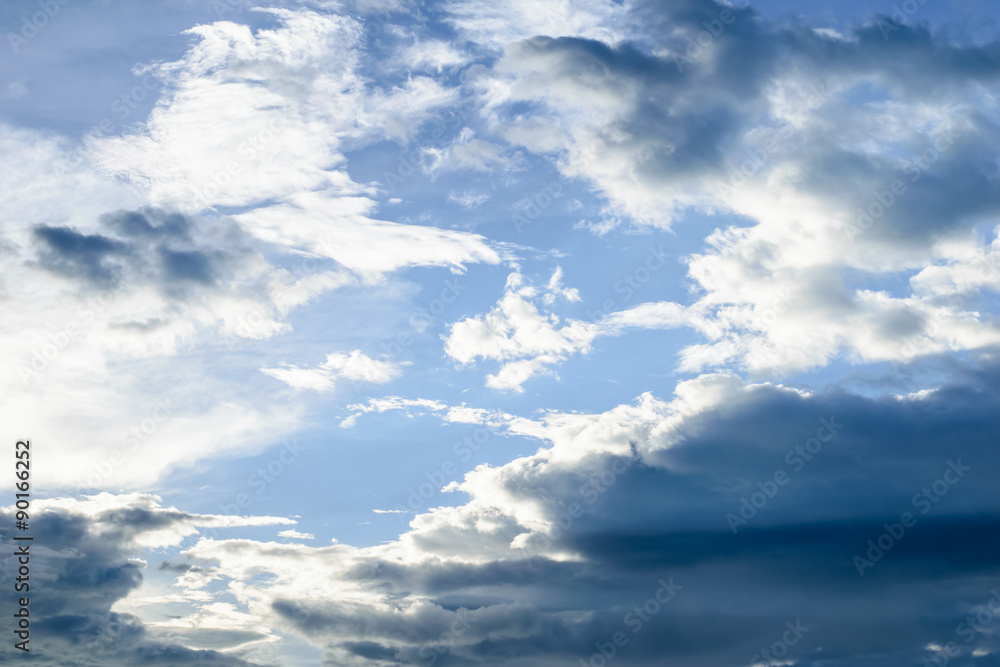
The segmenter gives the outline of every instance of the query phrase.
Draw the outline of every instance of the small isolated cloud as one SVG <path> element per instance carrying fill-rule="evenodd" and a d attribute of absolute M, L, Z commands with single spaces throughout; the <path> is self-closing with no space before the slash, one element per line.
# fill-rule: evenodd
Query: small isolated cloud
<path fill-rule="evenodd" d="M 409 415 L 416 414 L 437 413 L 447 410 L 448 406 L 441 402 L 428 399 L 408 399 L 396 396 L 391 396 L 378 399 L 371 399 L 366 403 L 349 405 L 348 409 L 354 413 L 340 422 L 341 428 L 349 428 L 354 426 L 361 415 L 369 413 L 380 413 L 397 410 L 405 411 Z"/>
<path fill-rule="evenodd" d="M 279 531 L 278 536 L 284 538 L 306 540 L 311 540 L 315 539 L 315 535 L 311 533 L 300 532 L 293 529 Z"/>
<path fill-rule="evenodd" d="M 468 128 L 464 128 L 451 144 L 443 148 L 437 148 L 429 147 L 422 150 L 426 160 L 425 170 L 431 175 L 435 176 L 440 173 L 466 170 L 482 172 L 488 172 L 508 161 L 497 144 L 481 139 L 475 138 L 475 132 Z"/>
<path fill-rule="evenodd" d="M 469 192 L 457 193 L 453 192 L 448 195 L 448 201 L 456 203 L 466 209 L 476 208 L 480 206 L 490 199 L 490 195 L 480 192 Z"/>
<path fill-rule="evenodd" d="M 402 372 L 400 366 L 394 362 L 372 359 L 358 350 L 348 353 L 334 353 L 327 355 L 326 361 L 316 367 L 306 368 L 289 365 L 281 368 L 260 368 L 262 372 L 283 382 L 296 389 L 324 392 L 333 390 L 338 380 L 342 378 L 356 382 L 364 382 L 376 384 L 384 384 L 398 377 Z"/>
<path fill-rule="evenodd" d="M 553 313 L 540 311 L 539 304 L 550 307 L 561 299 L 570 302 L 580 301 L 578 290 L 564 286 L 562 269 L 557 267 L 546 286 L 541 288 L 528 284 L 519 272 L 508 275 L 504 296 L 490 312 L 454 323 L 445 339 L 445 353 L 460 364 L 468 364 L 478 359 L 492 359 L 501 362 L 500 370 L 486 377 L 486 385 L 494 389 L 521 392 L 523 383 L 538 375 L 555 375 L 553 368 L 575 354 L 588 354 L 594 340 L 600 336 L 620 335 L 628 328 L 673 328 L 686 322 L 688 316 L 684 308 L 670 303 L 645 304 L 626 310 L 611 313 L 594 322 L 570 319 L 563 321 Z"/>

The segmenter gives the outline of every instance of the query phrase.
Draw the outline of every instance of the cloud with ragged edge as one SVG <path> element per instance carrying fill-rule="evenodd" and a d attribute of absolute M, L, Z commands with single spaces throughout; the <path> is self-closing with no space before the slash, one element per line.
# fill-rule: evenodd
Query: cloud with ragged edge
<path fill-rule="evenodd" d="M 202 531 L 247 526 L 289 525 L 295 522 L 282 517 L 240 517 L 192 514 L 161 505 L 161 498 L 145 494 L 116 495 L 104 493 L 80 499 L 56 499 L 35 502 L 29 550 L 30 572 L 27 591 L 32 634 L 28 645 L 33 663 L 43 665 L 79 664 L 130 665 L 134 664 L 219 666 L 234 667 L 256 664 L 242 660 L 231 650 L 264 642 L 272 638 L 269 630 L 249 618 L 238 624 L 218 618 L 202 627 L 205 634 L 214 634 L 218 646 L 227 651 L 186 649 L 184 629 L 172 633 L 167 625 L 158 627 L 143 623 L 137 616 L 114 609 L 116 605 L 139 589 L 148 554 L 154 549 L 178 545 L 186 538 Z M 1 531 L 7 541 L 14 532 L 14 508 L 5 508 L 0 514 Z M 3 580 L 12 583 L 17 575 L 18 561 L 12 557 L 4 560 Z M 0 650 L 7 660 L 22 660 L 24 654 L 6 643 Z"/>
<path fill-rule="evenodd" d="M 21 158 L 20 171 L 4 170 L 4 182 L 21 194 L 3 198 L 3 208 L 14 223 L 4 228 L 5 290 L 10 315 L 25 325 L 5 333 L 4 392 L 14 397 L 0 410 L 40 438 L 70 443 L 82 429 L 94 436 L 48 462 L 51 482 L 64 488 L 100 488 L 84 485 L 94 461 L 124 459 L 99 479 L 118 488 L 144 488 L 171 471 L 207 457 L 256 451 L 294 429 L 303 415 L 297 405 L 275 406 L 272 397 L 252 397 L 228 390 L 210 359 L 186 359 L 198 371 L 183 370 L 175 361 L 204 346 L 229 348 L 290 334 L 292 314 L 330 292 L 378 287 L 391 275 L 414 267 L 443 267 L 460 274 L 470 264 L 500 262 L 500 254 L 484 236 L 374 218 L 376 186 L 354 183 L 345 170 L 344 146 L 382 141 L 389 116 L 401 142 L 457 96 L 429 77 L 414 78 L 386 90 L 369 90 L 357 70 L 361 23 L 337 12 L 273 9 L 274 27 L 256 31 L 227 20 L 189 30 L 190 48 L 179 58 L 140 69 L 161 84 L 160 98 L 144 124 L 117 135 L 87 134 L 78 147 L 43 133 L 2 126 L 0 141 Z M 356 359 L 339 368 L 335 354 L 332 368 L 307 369 L 283 359 L 275 372 L 291 384 L 325 389 L 335 376 L 357 376 Z M 136 448 L 127 434 L 153 417 L 164 400 L 172 403 L 171 417 L 142 438 L 150 444 L 144 458 L 121 455 Z M 397 376 L 396 366 L 373 359 L 363 374 L 380 383 Z M 141 362 L 160 385 L 146 384 L 128 368 Z M 69 195 L 45 198 L 35 182 Z M 218 400 L 197 399 L 203 391 L 214 392 Z M 57 416 L 40 405 L 61 405 Z"/>
<path fill-rule="evenodd" d="M 484 179 L 509 169 L 513 155 L 529 155 L 598 201 L 597 215 L 577 221 L 574 232 L 606 242 L 710 221 L 701 246 L 685 255 L 689 294 L 658 297 L 587 323 L 572 315 L 587 287 L 570 284 L 557 266 L 543 287 L 513 264 L 492 282 L 493 296 L 449 312 L 439 347 L 446 365 L 487 362 L 481 383 L 507 401 L 528 387 L 564 387 L 555 371 L 571 357 L 596 357 L 595 340 L 686 327 L 703 338 L 678 350 L 678 382 L 670 399 L 637 386 L 634 400 L 600 410 L 524 410 L 400 393 L 349 404 L 339 426 L 357 428 L 396 410 L 423 421 L 482 425 L 503 437 L 533 439 L 538 451 L 500 464 L 481 464 L 441 489 L 459 500 L 413 516 L 406 533 L 375 546 L 308 545 L 316 533 L 283 528 L 273 541 L 249 530 L 296 523 L 281 517 L 228 517 L 183 512 L 141 493 L 37 501 L 38 664 L 67 665 L 95 642 L 99 664 L 261 664 L 281 657 L 257 650 L 294 637 L 322 651 L 325 665 L 575 665 L 614 658 L 622 664 L 706 666 L 752 662 L 766 651 L 789 664 L 837 667 L 943 660 L 991 665 L 999 648 L 991 625 L 967 635 L 969 617 L 986 612 L 995 574 L 997 394 L 998 132 L 993 90 L 1000 72 L 997 41 L 970 43 L 912 22 L 886 31 L 884 17 L 838 30 L 770 20 L 751 7 L 709 0 L 549 2 L 454 0 L 432 16 L 407 3 L 353 3 L 358 12 L 394 7 L 378 30 L 328 4 L 265 10 L 271 23 L 255 31 L 235 20 L 196 25 L 181 56 L 141 68 L 165 88 L 144 124 L 118 136 L 85 138 L 82 151 L 47 132 L 0 126 L 0 142 L 19 162 L 0 169 L 5 184 L 2 294 L 21 330 L 4 329 L 4 418 L 58 445 L 36 463 L 51 484 L 73 489 L 96 460 L 109 462 L 108 488 L 146 487 L 195 460 L 258 454 L 313 415 L 286 387 L 334 398 L 341 380 L 380 385 L 404 380 L 399 359 L 374 356 L 373 347 L 324 341 L 321 353 L 252 359 L 238 379 L 214 362 L 222 351 L 291 334 L 293 314 L 326 295 L 385 287 L 400 273 L 429 267 L 457 272 L 512 259 L 511 244 L 433 224 L 433 215 L 396 220 L 379 209 L 384 186 L 351 176 L 355 152 L 387 142 L 417 149 L 444 202 L 486 210 Z M 928 363 L 938 375 L 913 392 L 851 391 L 835 383 L 813 392 L 774 382 L 803 371 L 880 363 Z M 411 144 L 436 113 L 470 99 L 476 122 L 430 147 Z M 174 578 L 167 590 L 146 591 L 139 557 L 160 560 L 155 573 Z M 453 31 L 455 45 L 421 32 L 436 19 Z M 665 580 L 681 586 L 668 605 L 656 597 Z M 808 629 L 777 651 L 789 623 Z M 149 609 L 173 609 L 172 618 L 150 621 Z M 140 456 L 120 457 L 133 441 L 144 445 Z"/>
<path fill-rule="evenodd" d="M 681 384 L 670 402 L 647 395 L 601 414 L 551 413 L 532 419 L 508 416 L 499 431 L 540 440 L 537 453 L 499 466 L 481 465 L 447 490 L 468 495 L 466 503 L 417 514 L 399 540 L 376 547 L 278 545 L 247 540 L 198 542 L 184 556 L 215 577 L 229 578 L 250 612 L 327 650 L 329 664 L 488 664 L 512 659 L 524 665 L 573 664 L 625 626 L 629 640 L 628 664 L 707 665 L 739 661 L 767 646 L 761 638 L 782 633 L 785 622 L 800 619 L 811 634 L 795 651 L 795 661 L 844 665 L 881 660 L 912 662 L 925 658 L 927 645 L 946 640 L 967 612 L 963 605 L 986 600 L 996 560 L 983 545 L 995 531 L 1000 509 L 989 492 L 1000 463 L 995 455 L 997 370 L 994 366 L 957 385 L 918 395 L 869 398 L 838 391 L 812 395 L 776 385 L 745 385 L 731 375 L 707 376 Z M 655 631 L 642 632 L 640 608 L 667 578 L 684 587 L 658 619 Z M 996 643 L 991 633 L 977 636 L 968 651 L 993 652 Z M 265 585 L 253 583 L 262 569 L 274 577 Z M 915 522 L 903 530 L 896 525 L 907 511 Z M 914 623 L 914 604 L 924 621 Z"/>

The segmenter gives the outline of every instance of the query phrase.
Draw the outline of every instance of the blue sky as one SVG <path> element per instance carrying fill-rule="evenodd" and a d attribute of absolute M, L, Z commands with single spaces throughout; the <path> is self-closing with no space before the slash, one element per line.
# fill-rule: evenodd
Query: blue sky
<path fill-rule="evenodd" d="M 155 1 L 17 0 L 0 8 L 6 51 L 0 62 L 0 211 L 4 423 L 34 444 L 37 606 L 32 652 L 37 665 L 93 665 L 738 665 L 998 664 L 994 611 L 997 441 L 1000 144 L 996 90 L 1000 69 L 995 7 L 978 1 L 808 4 L 778 0 L 533 0 Z M 0 535 L 12 533 L 13 507 L 4 508 Z"/>

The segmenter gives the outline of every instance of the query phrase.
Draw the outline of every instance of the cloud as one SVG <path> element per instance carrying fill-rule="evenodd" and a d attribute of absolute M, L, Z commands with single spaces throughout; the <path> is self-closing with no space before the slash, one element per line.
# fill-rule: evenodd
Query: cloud
<path fill-rule="evenodd" d="M 185 210 L 202 210 L 209 207 L 258 204 L 304 188 L 338 185 L 345 194 L 359 194 L 362 189 L 336 172 L 328 173 L 325 167 L 343 162 L 337 151 L 341 135 L 353 131 L 359 121 L 361 84 L 355 73 L 360 26 L 348 17 L 313 12 L 269 9 L 279 26 L 254 32 L 247 26 L 223 20 L 186 31 L 195 41 L 180 60 L 147 68 L 164 82 L 167 92 L 146 121 L 144 132 L 116 137 L 102 137 L 90 142 L 91 157 L 109 172 L 124 174 L 144 188 L 155 205 L 185 206 Z"/>
<path fill-rule="evenodd" d="M 706 0 L 448 1 L 439 14 L 379 0 L 357 1 L 360 10 L 392 5 L 408 19 L 377 43 L 366 26 L 331 3 L 265 11 L 263 30 L 222 20 L 187 31 L 191 46 L 178 58 L 139 68 L 165 84 L 148 120 L 117 136 L 89 136 L 77 164 L 71 141 L 1 125 L 4 229 L 0 294 L 16 327 L 0 335 L 5 354 L 2 419 L 34 434 L 47 489 L 147 486 L 208 456 L 257 454 L 300 425 L 305 408 L 271 379 L 298 389 L 330 391 L 339 380 L 392 382 L 403 364 L 369 358 L 359 349 L 296 365 L 261 356 L 251 344 L 290 331 L 290 311 L 331 290 L 366 289 L 414 267 L 466 268 L 509 260 L 510 246 L 438 226 L 432 211 L 415 224 L 376 219 L 383 186 L 354 180 L 391 141 L 409 148 L 436 114 L 470 98 L 478 123 L 438 143 L 416 147 L 427 175 L 469 209 L 483 201 L 456 183 L 463 175 L 484 181 L 528 152 L 535 176 L 548 168 L 599 197 L 600 214 L 577 225 L 603 237 L 562 247 L 578 251 L 699 223 L 717 227 L 686 261 L 690 296 L 645 302 L 585 321 L 570 317 L 605 269 L 596 261 L 587 282 L 567 287 L 560 267 L 536 284 L 516 264 L 495 304 L 467 306 L 441 337 L 450 361 L 488 364 L 486 386 L 507 392 L 597 350 L 601 337 L 688 326 L 705 339 L 680 351 L 680 371 L 697 374 L 664 399 L 638 388 L 634 401 L 596 412 L 542 410 L 506 395 L 503 410 L 452 401 L 463 386 L 444 378 L 440 398 L 389 396 L 342 407 L 344 428 L 395 410 L 415 420 L 484 425 L 501 437 L 536 440 L 538 450 L 503 464 L 480 464 L 455 482 L 433 471 L 424 477 L 459 500 L 412 516 L 407 533 L 373 546 L 317 545 L 288 518 L 192 515 L 139 492 L 35 501 L 32 606 L 39 664 L 235 665 L 279 661 L 283 634 L 323 650 L 325 665 L 573 665 L 603 662 L 696 667 L 759 661 L 764 651 L 789 664 L 855 665 L 912 664 L 938 656 L 971 615 L 990 610 L 1000 516 L 996 495 L 1000 244 L 995 89 L 1000 66 L 996 41 L 962 45 L 953 34 L 877 20 L 838 30 L 767 20 L 750 7 Z M 832 363 L 907 362 L 938 355 L 933 381 L 900 394 L 850 391 L 836 384 L 811 390 L 758 381 Z M 968 638 L 961 661 L 989 664 L 1000 648 L 992 625 Z M 0 510 L 0 538 L 12 537 L 13 507 Z M 147 558 L 167 560 L 142 578 Z"/>
<path fill-rule="evenodd" d="M 277 517 L 236 517 L 192 514 L 162 506 L 159 497 L 143 494 L 115 495 L 104 493 L 82 499 L 60 498 L 34 501 L 31 528 L 32 541 L 28 543 L 29 587 L 21 593 L 30 598 L 29 607 L 32 633 L 28 647 L 35 664 L 49 666 L 76 664 L 84 657 L 108 666 L 144 664 L 171 665 L 180 662 L 191 665 L 236 667 L 250 664 L 230 654 L 212 650 L 193 650 L 179 636 L 164 632 L 136 616 L 113 608 L 141 586 L 145 562 L 136 557 L 147 549 L 179 544 L 183 538 L 207 528 L 290 524 L 295 522 Z M 219 649 L 231 649 L 270 633 L 234 633 L 220 628 L 215 634 Z M 8 541 L 14 532 L 14 508 L 0 510 L 0 531 Z M 20 660 L 23 654 L 7 642 L 0 650 L 4 660 Z M 2 577 L 11 582 L 16 574 L 13 556 L 6 561 Z M 213 630 L 203 629 L 201 638 L 207 642 Z"/>
<path fill-rule="evenodd" d="M 401 50 L 399 56 L 402 64 L 414 70 L 432 71 L 439 73 L 447 69 L 466 64 L 469 60 L 469 56 L 458 49 L 450 42 L 435 39 L 423 40 L 415 39 L 411 45 Z"/>
<path fill-rule="evenodd" d="M 525 381 L 540 375 L 554 375 L 551 367 L 562 363 L 572 355 L 589 353 L 594 340 L 600 336 L 620 335 L 630 328 L 673 328 L 684 324 L 689 320 L 684 308 L 670 303 L 645 304 L 629 309 L 612 313 L 593 322 L 570 320 L 563 322 L 554 313 L 540 313 L 536 300 L 550 307 L 559 300 L 573 302 L 581 300 L 577 289 L 564 287 L 562 283 L 562 269 L 557 267 L 547 285 L 541 289 L 527 283 L 519 272 L 508 275 L 504 296 L 487 315 L 471 317 L 452 324 L 445 340 L 445 353 L 459 363 L 468 364 L 479 358 L 501 361 L 499 372 L 487 376 L 486 385 L 494 389 L 520 392 Z"/>
<path fill-rule="evenodd" d="M 146 120 L 119 134 L 89 133 L 76 144 L 47 132 L 0 127 L 0 141 L 20 165 L 0 174 L 10 189 L 0 196 L 0 206 L 10 220 L 0 244 L 7 272 L 0 287 L 11 317 L 29 324 L 2 335 L 4 391 L 12 396 L 0 411 L 64 454 L 54 458 L 49 481 L 60 488 L 144 488 L 180 468 L 225 452 L 259 452 L 298 427 L 302 406 L 277 404 L 267 390 L 230 384 L 234 374 L 250 375 L 279 361 L 259 358 L 244 367 L 219 351 L 290 333 L 289 313 L 332 290 L 382 283 L 390 273 L 413 267 L 446 267 L 458 273 L 475 262 L 497 263 L 500 257 L 483 236 L 374 219 L 376 186 L 356 184 L 347 173 L 345 150 L 386 139 L 406 141 L 438 110 L 454 102 L 457 93 L 422 75 L 385 87 L 369 86 L 356 70 L 364 46 L 358 21 L 335 12 L 266 10 L 272 27 L 257 30 L 225 20 L 188 31 L 191 43 L 178 59 L 135 68 L 160 82 L 160 96 Z M 333 356 L 328 367 L 271 369 L 294 384 L 324 388 L 333 376 L 355 375 L 359 361 Z M 397 371 L 374 361 L 366 374 L 379 383 Z"/>
<path fill-rule="evenodd" d="M 498 257 L 481 236 L 371 219 L 377 187 L 355 183 L 347 172 L 344 151 L 386 138 L 407 142 L 438 110 L 455 103 L 455 93 L 427 77 L 414 77 L 388 90 L 367 86 L 358 71 L 363 38 L 360 23 L 348 16 L 304 10 L 268 9 L 278 26 L 253 32 L 248 26 L 222 21 L 188 30 L 196 41 L 180 60 L 147 68 L 164 80 L 166 91 L 140 133 L 91 140 L 88 156 L 106 172 L 127 178 L 144 192 L 152 204 L 193 212 L 238 208 L 234 219 L 255 237 L 297 251 L 332 259 L 368 280 L 380 280 L 385 273 L 412 266 L 460 266 L 468 262 L 498 262 Z M 443 164 L 483 169 L 498 159 L 477 141 L 457 144 Z"/>
<path fill-rule="evenodd" d="M 281 368 L 261 368 L 262 372 L 283 382 L 296 389 L 307 389 L 317 391 L 330 391 L 334 388 L 338 379 L 343 378 L 356 382 L 368 382 L 378 384 L 390 382 L 401 374 L 400 366 L 390 361 L 382 361 L 370 358 L 358 349 L 349 354 L 335 353 L 327 355 L 325 362 L 314 368 L 303 368 L 292 366 Z"/>
<path fill-rule="evenodd" d="M 490 172 L 501 166 L 509 164 L 510 160 L 501 154 L 501 150 L 497 145 L 488 141 L 475 138 L 475 131 L 465 127 L 452 142 L 442 148 L 426 147 L 420 150 L 425 157 L 423 169 L 433 177 L 441 173 L 457 171 L 465 171 Z"/>
<path fill-rule="evenodd" d="M 406 410 L 409 415 L 411 410 L 416 414 L 425 414 L 424 411 L 437 412 L 445 410 L 449 407 L 442 402 L 429 399 L 409 399 L 396 396 L 391 396 L 378 399 L 371 399 L 366 403 L 346 406 L 355 413 L 342 421 L 340 427 L 349 428 L 355 425 L 360 415 L 370 413 L 382 413 L 392 410 Z"/>
<path fill-rule="evenodd" d="M 389 272 L 416 266 L 444 266 L 460 273 L 466 263 L 499 263 L 500 257 L 481 236 L 429 227 L 373 220 L 364 216 L 374 208 L 374 203 L 366 199 L 333 199 L 321 193 L 299 193 L 288 197 L 288 202 L 254 210 L 233 217 L 245 228 L 267 242 L 288 246 L 290 251 L 300 249 L 315 257 L 326 257 L 334 260 L 369 282 L 378 282 Z"/>
<path fill-rule="evenodd" d="M 636 232 L 693 223 L 704 215 L 735 215 L 707 237 L 705 250 L 687 258 L 695 300 L 663 307 L 687 313 L 686 321 L 708 340 L 683 351 L 681 370 L 693 372 L 735 366 L 761 377 L 799 372 L 837 360 L 906 362 L 930 354 L 977 350 L 997 343 L 996 304 L 975 289 L 994 289 L 996 270 L 976 258 L 988 258 L 999 232 L 992 220 L 998 209 L 1000 132 L 982 92 L 1000 75 L 995 43 L 956 45 L 923 28 L 899 25 L 886 37 L 884 21 L 859 25 L 839 37 L 801 25 L 767 21 L 752 8 L 701 0 L 666 3 L 639 2 L 630 5 L 631 31 L 620 41 L 570 34 L 511 39 L 487 80 L 497 133 L 539 155 L 548 156 L 566 179 L 583 179 L 605 203 L 601 220 L 583 224 L 602 235 L 623 227 Z M 927 293 L 930 280 L 974 260 L 981 267 L 964 292 Z M 553 364 L 549 359 L 524 359 L 493 383 L 509 387 Z M 894 283 L 904 273 L 916 282 Z"/>
<path fill-rule="evenodd" d="M 294 530 L 283 530 L 278 533 L 278 536 L 291 539 L 311 540 L 315 539 L 315 534 L 301 532 Z"/>
<path fill-rule="evenodd" d="M 622 3 L 605 0 L 557 0 L 541 6 L 528 0 L 503 0 L 499 2 L 490 2 L 486 0 L 456 0 L 447 4 L 451 22 L 464 37 L 485 46 L 498 49 L 510 43 L 536 35 L 550 35 L 554 36 L 571 35 L 614 42 L 621 36 L 625 8 Z"/>
<path fill-rule="evenodd" d="M 705 665 L 743 661 L 771 645 L 791 621 L 807 627 L 806 638 L 787 655 L 798 662 L 822 659 L 835 667 L 888 659 L 913 662 L 924 658 L 929 644 L 948 641 L 969 608 L 990 598 L 988 578 L 998 563 L 982 546 L 1000 517 L 989 490 L 1000 464 L 989 445 L 995 429 L 996 367 L 962 376 L 960 383 L 915 396 L 872 398 L 835 391 L 811 394 L 768 384 L 746 385 L 731 375 L 709 375 L 681 384 L 670 402 L 648 395 L 600 414 L 548 412 L 537 419 L 510 418 L 501 430 L 543 441 L 538 452 L 500 466 L 481 465 L 452 488 L 470 496 L 464 505 L 437 508 L 413 518 L 410 531 L 392 543 L 359 549 L 340 544 L 324 547 L 205 539 L 186 551 L 186 557 L 240 583 L 240 603 L 275 627 L 295 632 L 326 651 L 330 664 L 373 665 L 389 660 L 398 663 L 487 664 L 514 659 L 525 665 L 576 664 L 619 630 L 626 633 L 629 664 Z M 907 511 L 916 522 L 895 535 L 870 567 L 856 562 Z M 669 605 L 637 613 L 664 583 L 682 586 Z M 974 635 L 967 650 L 993 651 L 992 634 Z M 912 624 L 913 605 L 919 605 L 924 623 Z"/>
<path fill-rule="evenodd" d="M 573 320 L 561 326 L 557 317 L 540 313 L 530 299 L 540 294 L 538 289 L 525 283 L 520 273 L 512 273 L 508 277 L 504 296 L 493 310 L 484 316 L 471 318 L 452 324 L 445 342 L 445 353 L 460 363 L 468 364 L 478 357 L 508 362 L 500 372 L 487 378 L 487 385 L 499 389 L 518 389 L 524 380 L 573 353 L 587 351 L 598 332 L 596 325 Z M 543 294 L 543 299 L 558 294 L 554 287 Z M 559 285 L 554 275 L 554 285 Z M 530 360 L 518 359 L 531 356 Z"/>
<path fill-rule="evenodd" d="M 498 426 L 513 418 L 510 414 L 500 410 L 469 407 L 463 403 L 457 406 L 430 399 L 410 399 L 397 396 L 387 396 L 382 398 L 373 398 L 364 403 L 350 405 L 346 407 L 353 412 L 341 422 L 341 427 L 349 428 L 355 426 L 359 418 L 366 414 L 380 414 L 392 411 L 402 411 L 409 417 L 424 416 L 428 414 L 439 415 L 446 423 L 483 424 Z"/>
<path fill-rule="evenodd" d="M 465 192 L 460 194 L 456 193 L 449 193 L 447 201 L 454 202 L 467 209 L 476 208 L 488 201 L 490 197 L 488 194 L 484 193 Z"/>
<path fill-rule="evenodd" d="M 230 221 L 208 220 L 154 207 L 107 212 L 83 225 L 56 225 L 45 222 L 10 232 L 6 253 L 8 314 L 27 324 L 0 335 L 7 353 L 3 361 L 5 392 L 11 395 L 0 410 L 58 453 L 49 469 L 49 483 L 60 488 L 143 488 L 173 470 L 225 451 L 260 449 L 277 441 L 296 424 L 301 410 L 292 405 L 277 409 L 261 396 L 236 395 L 217 378 L 215 363 L 188 357 L 194 345 L 233 345 L 242 340 L 263 340 L 291 329 L 284 317 L 319 293 L 355 282 L 342 269 L 315 261 L 311 271 L 278 268 L 281 258 Z M 214 390 L 217 400 L 206 403 L 198 396 Z M 144 374 L 135 374 L 135 362 L 143 362 Z M 186 358 L 186 369 L 175 363 Z"/>

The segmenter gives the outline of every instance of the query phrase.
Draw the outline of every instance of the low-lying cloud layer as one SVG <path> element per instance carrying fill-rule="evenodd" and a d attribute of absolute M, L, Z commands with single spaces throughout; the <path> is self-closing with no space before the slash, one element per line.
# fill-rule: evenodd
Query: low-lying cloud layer
<path fill-rule="evenodd" d="M 614 647 L 629 664 L 744 664 L 782 638 L 787 622 L 806 628 L 787 654 L 798 665 L 913 664 L 936 652 L 929 647 L 956 641 L 966 658 L 995 651 L 993 626 L 985 624 L 966 641 L 955 630 L 965 618 L 985 608 L 999 565 L 990 546 L 1000 515 L 991 490 L 1000 462 L 993 452 L 1000 426 L 995 417 L 997 368 L 967 373 L 964 383 L 917 396 L 868 398 L 835 390 L 811 395 L 772 385 L 745 385 L 729 375 L 708 376 L 682 384 L 670 402 L 648 395 L 602 414 L 550 413 L 533 420 L 507 415 L 501 432 L 541 439 L 538 453 L 501 466 L 480 466 L 451 489 L 469 495 L 468 503 L 418 514 L 398 541 L 364 550 L 340 544 L 323 547 L 238 540 L 202 540 L 183 553 L 205 575 L 188 588 L 189 596 L 213 579 L 223 580 L 254 616 L 326 649 L 330 665 L 432 664 L 580 664 L 622 632 L 628 643 Z M 668 597 L 663 581 L 676 587 Z"/>

